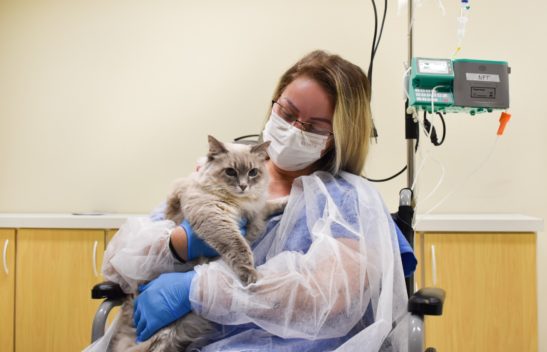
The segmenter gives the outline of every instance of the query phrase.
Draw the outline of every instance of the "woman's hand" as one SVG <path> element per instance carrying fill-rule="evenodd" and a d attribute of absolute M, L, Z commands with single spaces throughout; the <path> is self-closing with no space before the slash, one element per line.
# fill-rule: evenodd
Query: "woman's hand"
<path fill-rule="evenodd" d="M 192 228 L 189 222 L 185 219 L 180 226 L 173 230 L 171 234 L 171 242 L 177 253 L 183 260 L 187 261 L 196 259 L 203 256 L 206 257 L 216 257 L 220 255 L 199 237 Z M 245 238 L 247 230 L 247 220 L 243 218 L 240 222 L 240 232 Z"/>
<path fill-rule="evenodd" d="M 139 288 L 140 294 L 135 301 L 134 308 L 134 323 L 137 329 L 137 342 L 141 342 L 146 340 L 152 336 L 155 332 L 191 312 L 191 305 L 189 300 L 189 296 L 192 280 L 195 275 L 195 270 L 183 273 L 168 273 L 160 275 L 158 278 Z"/>

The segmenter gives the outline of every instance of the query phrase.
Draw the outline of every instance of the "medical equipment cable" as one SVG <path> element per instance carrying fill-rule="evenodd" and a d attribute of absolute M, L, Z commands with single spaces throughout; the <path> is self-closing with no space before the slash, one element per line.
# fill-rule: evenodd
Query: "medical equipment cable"
<path fill-rule="evenodd" d="M 377 9 L 376 5 L 375 0 L 371 0 L 373 8 L 374 20 L 374 30 L 372 44 L 371 51 L 371 55 L 368 69 L 367 76 L 369 80 L 369 83 L 372 87 L 372 76 L 373 64 L 375 53 L 375 47 L 377 35 L 378 27 L 378 18 Z"/>
<path fill-rule="evenodd" d="M 375 183 L 385 182 L 389 181 L 397 177 L 407 170 L 409 165 L 405 165 L 400 171 L 389 177 L 381 179 L 373 179 L 366 177 L 362 176 L 366 179 L 371 182 L 377 182 Z M 411 69 L 411 67 L 409 67 L 405 69 L 403 76 L 403 86 L 405 94 L 407 101 L 409 98 L 408 89 L 407 87 L 406 80 Z M 418 135 L 416 139 L 415 151 L 418 149 L 419 137 Z M 374 132 L 374 137 L 377 137 L 377 132 Z"/>
<path fill-rule="evenodd" d="M 443 144 L 446 136 L 446 127 L 442 113 L 438 112 L 437 113 L 442 122 L 443 126 L 443 137 L 441 141 L 438 141 L 434 126 L 433 127 L 427 118 L 427 112 L 424 110 L 423 125 L 424 132 L 429 131 L 429 138 L 431 142 L 434 146 L 439 146 Z M 429 155 L 431 153 L 428 153 L 428 157 L 439 165 L 441 171 L 441 175 L 435 186 L 433 188 L 428 194 L 420 203 L 426 201 L 432 197 L 436 192 L 439 188 L 443 182 L 445 177 L 445 169 L 444 164 L 434 157 Z M 415 178 L 418 179 L 418 177 Z"/>
<path fill-rule="evenodd" d="M 436 129 L 426 117 L 427 111 L 424 110 L 424 120 L 425 130 L 431 128 L 431 133 L 425 133 L 428 138 L 434 146 L 439 146 L 443 144 L 445 140 L 447 131 L 446 124 L 444 119 L 444 115 L 440 112 L 435 113 L 440 117 L 438 118 L 442 121 L 443 131 L 442 138 L 439 142 L 437 136 Z M 397 177 L 407 170 L 406 164 L 400 171 L 389 177 L 382 179 L 375 179 L 364 177 L 371 182 L 379 183 L 389 181 Z M 420 142 L 419 135 L 416 139 L 415 151 L 419 151 L 419 140 Z M 438 160 L 434 159 L 441 167 L 442 172 L 444 175 L 444 167 Z M 419 173 L 419 171 L 414 179 L 416 180 Z M 413 185 L 410 189 L 414 189 Z M 430 197 L 430 193 L 426 198 Z M 438 188 L 438 186 L 435 187 Z"/>
<path fill-rule="evenodd" d="M 446 125 L 442 114 L 439 111 L 438 114 L 441 119 L 443 126 L 443 137 L 441 141 L 442 142 L 438 142 L 436 131 L 432 126 L 432 134 L 426 133 L 427 136 L 435 146 L 440 146 L 444 142 L 446 134 Z M 408 169 L 408 165 L 405 165 L 400 171 L 389 177 L 381 179 L 373 179 L 366 177 L 364 177 L 368 180 L 372 182 L 386 182 L 392 180 L 400 175 Z M 447 87 L 443 85 L 439 85 L 434 87 L 431 91 L 431 108 L 432 114 L 435 110 L 434 103 L 435 94 L 437 89 Z M 410 67 L 405 70 L 403 77 L 403 85 L 405 93 L 407 99 L 409 99 L 408 90 L 406 86 L 406 79 L 411 69 Z M 418 149 L 419 137 L 419 132 L 416 140 L 415 151 L 419 150 Z M 377 133 L 373 125 L 373 135 L 376 139 Z M 371 54 L 371 63 L 375 55 Z M 429 120 L 425 124 L 430 125 Z M 417 177 L 414 177 L 414 185 Z M 424 109 L 424 120 L 426 112 Z M 376 10 L 375 4 L 374 6 L 375 12 Z M 371 70 L 371 66 L 369 66 L 369 70 Z M 411 189 L 415 188 L 412 185 Z M 383 23 L 382 28 L 383 30 Z"/>
<path fill-rule="evenodd" d="M 368 77 L 370 87 L 372 88 L 372 80 L 373 66 L 374 60 L 382 35 L 386 17 L 387 13 L 387 0 L 385 0 L 384 7 L 384 11 L 380 31 L 378 36 L 378 15 L 375 0 L 371 0 L 373 6 L 374 20 L 374 32 L 371 49 L 371 57 L 367 74 L 367 79 Z M 377 143 L 378 133 L 375 125 L 374 120 L 372 120 L 372 136 Z M 372 95 L 372 89 L 371 91 L 371 97 Z"/>
<path fill-rule="evenodd" d="M 241 141 L 239 140 L 247 139 L 253 137 L 259 138 L 261 136 L 258 134 L 252 134 L 248 135 L 244 135 L 236 138 L 234 138 L 234 142 Z"/>
<path fill-rule="evenodd" d="M 397 177 L 403 173 L 407 170 L 407 165 L 405 165 L 400 171 L 389 177 L 382 179 L 374 179 L 363 176 L 362 177 L 368 180 L 368 181 L 377 183 L 386 182 L 391 180 Z M 418 149 L 419 143 L 419 135 L 416 140 L 415 151 L 419 150 Z"/>
<path fill-rule="evenodd" d="M 443 128 L 443 133 L 442 138 L 439 142 L 438 137 L 438 136 L 435 128 L 427 118 L 427 111 L 424 110 L 423 122 L 426 129 L 430 130 L 429 136 L 428 136 L 432 144 L 436 146 L 439 146 L 443 144 L 446 137 L 446 126 L 443 114 L 440 112 L 436 113 L 440 120 L 441 120 Z"/>
<path fill-rule="evenodd" d="M 443 163 L 436 158 L 431 155 L 431 148 L 428 148 L 425 156 L 422 160 L 411 189 L 414 192 L 416 192 L 415 186 L 417 185 L 417 181 L 421 172 L 429 158 L 439 165 L 441 171 L 441 175 L 435 186 L 433 188 L 424 199 L 417 203 L 417 206 L 429 199 L 439 188 L 444 181 L 445 173 L 445 168 Z M 423 121 L 419 121 L 420 126 L 425 134 L 431 141 L 434 146 L 439 146 L 433 142 L 432 131 L 434 131 L 434 127 L 431 125 L 428 126 L 425 122 L 426 120 L 427 122 L 426 113 L 424 110 Z"/>
<path fill-rule="evenodd" d="M 380 26 L 380 30 L 378 33 L 378 14 L 376 5 L 375 0 L 371 0 L 373 8 L 374 18 L 374 31 L 372 44 L 371 49 L 371 56 L 367 76 L 369 80 L 370 85 L 372 86 L 372 78 L 374 59 L 381 40 L 385 23 L 387 12 L 387 0 L 384 1 L 384 10 L 382 18 L 382 22 Z"/>
<path fill-rule="evenodd" d="M 384 10 L 379 35 L 378 32 L 378 20 L 377 9 L 376 5 L 375 0 L 371 0 L 373 7 L 374 17 L 375 21 L 374 30 L 373 41 L 371 51 L 371 57 L 368 70 L 368 75 L 369 83 L 372 88 L 372 79 L 373 65 L 374 59 L 380 43 L 383 32 L 386 17 L 387 13 L 387 8 L 388 4 L 387 0 L 384 1 Z M 397 177 L 403 173 L 407 170 L 406 164 L 402 169 L 393 175 L 389 177 L 381 179 L 374 179 L 363 176 L 366 179 L 371 182 L 386 182 L 391 180 Z M 372 131 L 372 136 L 376 139 L 378 136 L 378 134 L 375 126 L 373 122 Z M 378 33 L 378 38 L 376 38 Z"/>
<path fill-rule="evenodd" d="M 439 117 L 441 121 L 443 128 L 443 136 L 441 140 L 436 146 L 439 146 L 443 144 L 445 140 L 447 131 L 444 116 L 441 112 L 437 112 L 437 114 Z"/>
<path fill-rule="evenodd" d="M 404 166 L 403 169 L 394 175 L 388 178 L 384 179 L 378 179 L 380 180 L 375 179 L 371 179 L 364 176 L 361 176 L 371 182 L 385 182 L 395 178 L 396 177 L 403 173 L 407 168 L 407 166 Z M 248 139 L 253 138 L 260 138 L 260 134 L 249 134 L 251 135 L 246 135 L 235 138 L 233 139 L 235 140 L 232 141 L 241 143 Z M 258 140 L 249 140 L 249 143 L 254 143 Z M 416 148 L 419 147 L 417 143 Z"/>
<path fill-rule="evenodd" d="M 386 182 L 391 180 L 397 177 L 407 170 L 407 166 L 405 165 L 400 171 L 393 175 L 387 178 L 381 179 L 374 179 L 363 176 L 366 179 L 371 182 L 379 183 L 380 182 Z"/>
<path fill-rule="evenodd" d="M 388 5 L 387 0 L 385 0 L 384 3 L 384 10 L 383 14 L 382 21 L 379 34 L 378 39 L 375 45 L 374 52 L 374 54 L 376 54 L 383 32 L 385 21 L 387 13 L 387 7 Z"/>
<path fill-rule="evenodd" d="M 408 165 L 405 165 L 401 170 L 389 177 L 381 179 L 373 179 L 362 175 L 362 177 L 368 180 L 368 181 L 377 183 L 386 182 L 391 180 L 399 176 L 403 173 L 408 170 Z M 414 148 L 415 153 L 418 149 L 419 145 L 419 133 L 416 137 L 416 143 L 414 147 Z"/>

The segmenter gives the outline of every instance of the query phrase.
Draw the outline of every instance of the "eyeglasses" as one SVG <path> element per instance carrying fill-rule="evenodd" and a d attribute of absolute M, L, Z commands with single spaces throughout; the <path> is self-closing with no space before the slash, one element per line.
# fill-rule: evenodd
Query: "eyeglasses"
<path fill-rule="evenodd" d="M 279 108 L 279 113 L 277 114 L 287 122 L 293 125 L 303 131 L 312 133 L 324 136 L 329 136 L 334 135 L 332 131 L 326 128 L 320 127 L 313 123 L 301 121 L 298 117 L 296 113 L 290 108 L 285 106 L 277 101 L 272 100 L 272 105 L 277 104 Z"/>

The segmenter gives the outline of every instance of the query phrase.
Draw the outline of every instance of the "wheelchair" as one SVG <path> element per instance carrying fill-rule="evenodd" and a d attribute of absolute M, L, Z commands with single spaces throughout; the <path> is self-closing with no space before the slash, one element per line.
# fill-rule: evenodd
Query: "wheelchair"
<path fill-rule="evenodd" d="M 409 326 L 409 341 L 408 352 L 434 352 L 436 351 L 433 347 L 425 348 L 424 333 L 424 316 L 428 315 L 433 316 L 438 316 L 442 315 L 445 294 L 444 290 L 437 288 L 423 288 L 414 293 L 413 275 L 406 279 L 406 283 L 407 293 L 409 297 L 408 304 L 408 312 L 410 313 Z M 103 282 L 94 286 L 91 291 L 91 295 L 92 299 L 105 299 L 100 305 L 95 315 L 92 326 L 91 341 L 93 343 L 104 335 L 107 319 L 110 312 L 113 308 L 122 304 L 126 295 L 118 284 L 111 282 Z M 399 194 L 399 206 L 398 211 L 391 214 L 393 219 L 408 241 L 413 247 L 414 231 L 411 225 L 414 214 L 414 210 L 411 204 L 412 194 L 410 189 L 404 187 Z M 257 135 L 247 135 L 235 139 L 234 142 L 248 144 L 254 144 L 257 140 L 248 140 L 248 138 L 253 138 Z"/>

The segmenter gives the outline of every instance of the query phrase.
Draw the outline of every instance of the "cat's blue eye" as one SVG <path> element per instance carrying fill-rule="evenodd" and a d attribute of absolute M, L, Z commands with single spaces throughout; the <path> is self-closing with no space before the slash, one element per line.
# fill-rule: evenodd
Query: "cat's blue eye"
<path fill-rule="evenodd" d="M 235 169 L 231 168 L 226 168 L 228 169 L 225 169 L 226 176 L 227 175 L 231 177 L 236 177 L 237 175 L 237 171 Z"/>
<path fill-rule="evenodd" d="M 254 168 L 252 169 L 248 172 L 249 177 L 253 177 L 257 176 L 258 172 L 258 169 Z"/>

